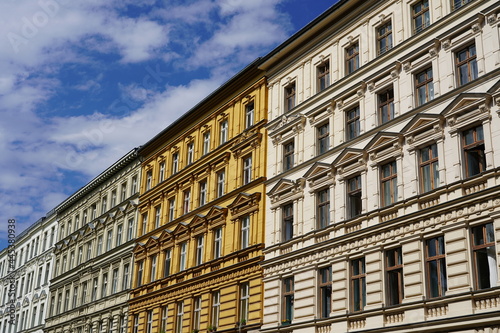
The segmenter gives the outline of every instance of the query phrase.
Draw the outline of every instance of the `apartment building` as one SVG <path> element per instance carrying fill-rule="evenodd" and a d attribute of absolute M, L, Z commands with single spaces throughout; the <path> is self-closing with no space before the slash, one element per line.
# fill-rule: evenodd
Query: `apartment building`
<path fill-rule="evenodd" d="M 267 91 L 265 77 L 255 61 L 140 148 L 139 153 L 143 160 L 137 244 L 134 250 L 134 287 L 131 294 L 129 316 L 129 333 L 221 331 L 228 332 L 257 332 L 262 321 L 262 272 L 260 265 L 263 258 L 265 197 L 264 184 L 266 173 L 266 144 Z"/>
<path fill-rule="evenodd" d="M 268 77 L 269 93 L 266 240 L 264 268 L 264 317 L 261 332 L 415 332 L 494 332 L 500 328 L 498 263 L 500 231 L 500 159 L 499 2 L 474 0 L 413 0 L 373 1 L 341 0 L 265 57 L 260 66 Z"/>
<path fill-rule="evenodd" d="M 50 287 L 50 298 L 45 330 L 46 333 L 71 331 L 78 333 L 127 332 L 128 302 L 132 276 L 132 251 L 134 246 L 140 179 L 140 162 L 137 155 L 137 149 L 133 149 L 79 190 L 56 207 L 58 231 L 54 252 L 54 269 Z"/>

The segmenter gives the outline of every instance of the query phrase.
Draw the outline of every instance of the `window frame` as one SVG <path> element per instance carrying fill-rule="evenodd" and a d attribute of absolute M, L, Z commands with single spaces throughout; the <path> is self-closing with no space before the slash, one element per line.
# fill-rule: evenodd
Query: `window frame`
<path fill-rule="evenodd" d="M 241 217 L 240 222 L 240 249 L 245 249 L 249 247 L 250 245 L 250 225 L 251 223 L 249 214 Z"/>
<path fill-rule="evenodd" d="M 495 227 L 493 222 L 483 224 L 474 226 L 470 228 L 470 233 L 473 271 L 474 279 L 474 286 L 475 290 L 482 290 L 496 287 L 496 283 L 498 279 L 498 261 L 495 243 Z M 478 258 L 479 254 L 482 254 L 482 258 L 486 254 L 487 263 L 485 267 L 483 263 L 480 267 Z M 477 239 L 475 230 L 481 229 L 480 236 L 482 236 L 482 241 L 480 240 L 480 244 L 476 244 Z M 490 277 L 489 281 L 484 280 L 485 276 Z M 480 274 L 487 268 L 486 274 Z M 493 270 L 493 281 L 491 280 L 492 274 L 492 268 Z M 490 263 L 494 261 L 494 265 Z"/>
<path fill-rule="evenodd" d="M 187 241 L 185 241 L 179 244 L 179 272 L 181 272 L 187 269 Z"/>
<path fill-rule="evenodd" d="M 252 156 L 250 155 L 243 158 L 243 185 L 249 184 L 252 180 L 252 164 L 253 166 Z"/>
<path fill-rule="evenodd" d="M 319 302 L 319 312 L 320 318 L 329 318 L 332 307 L 332 266 L 325 267 L 319 268 L 318 273 Z"/>
<path fill-rule="evenodd" d="M 473 177 L 480 174 L 486 170 L 486 159 L 485 148 L 484 129 L 482 124 L 478 124 L 478 125 L 465 129 L 461 131 L 462 151 L 464 162 L 464 175 L 466 179 Z M 472 170 L 469 158 L 474 152 L 478 152 L 477 165 L 478 172 Z M 472 131 L 473 137 L 473 142 L 469 144 L 466 143 L 466 132 Z M 482 139 L 478 140 L 478 129 L 481 128 Z"/>
<path fill-rule="evenodd" d="M 316 191 L 316 203 L 317 225 L 317 229 L 324 229 L 330 225 L 330 192 L 329 188 L 323 188 Z M 321 195 L 326 193 L 326 200 L 321 199 Z"/>
<path fill-rule="evenodd" d="M 354 218 L 362 214 L 362 185 L 361 176 L 359 174 L 346 179 L 346 184 L 347 206 L 346 204 L 347 212 L 347 218 L 349 219 Z M 351 187 L 353 180 L 355 187 Z"/>
<path fill-rule="evenodd" d="M 284 111 L 285 113 L 290 111 L 295 108 L 297 104 L 296 97 L 297 97 L 296 92 L 296 84 L 294 80 L 284 87 Z"/>
<path fill-rule="evenodd" d="M 290 202 L 285 204 L 281 207 L 282 217 L 283 242 L 293 239 L 293 229 L 294 219 L 294 207 L 293 202 Z M 287 210 L 289 210 L 289 213 L 287 213 Z"/>
<path fill-rule="evenodd" d="M 316 137 L 317 149 L 317 154 L 320 155 L 326 153 L 329 149 L 329 142 L 330 132 L 329 123 L 328 121 L 321 124 L 316 127 L 316 131 L 317 139 Z M 322 132 L 325 128 L 326 132 Z"/>
<path fill-rule="evenodd" d="M 220 315 L 220 304 L 221 306 L 220 299 L 221 299 L 220 290 L 216 291 L 211 292 L 211 305 L 210 318 L 210 322 L 213 328 L 217 329 L 218 325 L 219 325 Z"/>
<path fill-rule="evenodd" d="M 223 169 L 216 173 L 217 179 L 217 188 L 216 186 L 217 192 L 217 198 L 219 198 L 225 195 L 225 170 Z"/>
<path fill-rule="evenodd" d="M 228 121 L 226 120 L 220 122 L 220 129 L 219 134 L 220 138 L 219 143 L 221 145 L 225 144 L 228 140 Z"/>
<path fill-rule="evenodd" d="M 398 202 L 398 188 L 397 162 L 396 160 L 392 160 L 382 164 L 381 164 L 379 168 L 380 178 L 381 207 L 386 207 Z M 386 184 L 389 184 L 390 196 L 390 201 L 387 200 L 384 194 L 385 192 Z M 384 177 L 384 168 L 389 165 L 390 170 L 390 174 Z"/>
<path fill-rule="evenodd" d="M 245 105 L 245 129 L 247 129 L 251 127 L 255 124 L 255 104 L 253 100 Z"/>
<path fill-rule="evenodd" d="M 208 131 L 203 134 L 203 155 L 205 155 L 209 153 L 210 151 L 210 131 Z"/>
<path fill-rule="evenodd" d="M 418 152 L 420 187 L 421 193 L 426 193 L 435 189 L 439 187 L 439 163 L 438 148 L 436 143 L 432 143 L 428 145 L 420 148 Z M 427 148 L 428 154 L 428 159 L 425 161 L 423 161 L 423 150 Z M 426 173 L 425 171 L 428 167 L 428 175 L 431 179 L 427 179 Z M 435 151 L 436 156 L 433 155 Z M 435 147 L 435 149 L 432 148 Z"/>
<path fill-rule="evenodd" d="M 429 102 L 434 99 L 433 69 L 431 65 L 417 72 L 414 76 L 415 92 L 415 102 L 417 107 Z M 419 82 L 419 78 L 423 75 L 425 80 Z M 424 99 L 421 98 L 421 94 L 422 90 L 424 93 Z M 429 71 L 431 76 L 429 77 Z"/>
<path fill-rule="evenodd" d="M 330 64 L 329 60 L 324 60 L 316 67 L 317 77 L 317 91 L 318 93 L 324 90 L 330 86 Z"/>
<path fill-rule="evenodd" d="M 244 282 L 240 284 L 239 289 L 240 300 L 239 301 L 239 307 L 238 311 L 239 313 L 238 322 L 243 325 L 242 323 L 243 319 L 247 324 L 249 318 L 249 314 L 250 294 L 250 289 L 249 282 Z"/>
<path fill-rule="evenodd" d="M 284 172 L 289 170 L 293 168 L 294 166 L 295 145 L 294 139 L 289 141 L 284 143 L 283 146 L 283 170 Z M 293 148 L 290 151 L 289 147 Z"/>
<path fill-rule="evenodd" d="M 447 290 L 446 260 L 444 236 L 442 235 L 431 238 L 425 240 L 425 258 L 427 290 L 427 297 L 430 298 L 444 297 Z M 434 248 L 436 253 L 432 254 L 430 252 L 430 242 L 434 243 Z M 436 275 L 433 279 L 432 268 L 434 262 L 435 264 Z M 434 289 L 437 289 L 437 294 L 432 293 Z M 436 288 L 434 287 L 434 283 L 437 283 Z"/>
<path fill-rule="evenodd" d="M 386 295 L 387 305 L 390 306 L 397 305 L 401 304 L 404 298 L 403 265 L 402 247 L 396 247 L 398 248 L 389 249 L 385 251 L 385 266 L 386 286 L 387 290 Z M 394 274 L 396 278 L 396 283 L 392 283 L 391 278 Z M 394 264 L 390 266 L 390 259 L 391 255 L 393 256 Z M 397 290 L 392 289 L 391 287 L 396 287 Z M 394 298 L 397 297 L 397 300 Z"/>
<path fill-rule="evenodd" d="M 345 67 L 346 75 L 348 75 L 354 72 L 360 68 L 360 58 L 359 41 L 355 41 L 345 48 Z"/>
<path fill-rule="evenodd" d="M 390 121 L 395 118 L 395 110 L 394 103 L 395 99 L 393 86 L 392 85 L 382 90 L 377 93 L 377 108 L 378 112 L 379 124 L 384 124 Z"/>
<path fill-rule="evenodd" d="M 376 36 L 377 42 L 376 40 L 377 46 L 377 54 L 378 56 L 382 55 L 387 52 L 393 48 L 393 42 L 392 38 L 393 34 L 392 25 L 392 20 L 389 19 L 377 27 L 377 38 Z M 381 44 L 385 44 L 385 46 L 383 45 Z M 384 42 L 386 43 L 381 43 Z"/>
<path fill-rule="evenodd" d="M 223 247 L 222 246 L 223 237 L 222 239 L 222 231 L 223 233 L 222 227 L 217 227 L 219 228 L 215 228 L 213 232 L 214 234 L 214 251 L 213 258 L 214 260 L 219 258 L 223 256 L 222 251 Z M 217 234 L 220 232 L 220 235 Z"/>
<path fill-rule="evenodd" d="M 350 262 L 350 268 L 351 302 L 351 312 L 358 312 L 363 311 L 366 304 L 366 268 L 365 257 L 353 259 Z"/>
<path fill-rule="evenodd" d="M 294 276 L 290 277 L 285 277 L 282 281 L 282 309 L 281 320 L 282 324 L 291 324 L 294 316 Z"/>
<path fill-rule="evenodd" d="M 430 9 L 429 4 L 429 0 L 420 0 L 412 4 L 411 8 L 412 18 L 412 26 L 414 35 L 420 33 L 431 25 Z M 421 4 L 422 8 L 420 11 L 416 12 L 416 6 Z M 417 21 L 422 18 L 422 24 L 419 26 L 417 26 Z"/>

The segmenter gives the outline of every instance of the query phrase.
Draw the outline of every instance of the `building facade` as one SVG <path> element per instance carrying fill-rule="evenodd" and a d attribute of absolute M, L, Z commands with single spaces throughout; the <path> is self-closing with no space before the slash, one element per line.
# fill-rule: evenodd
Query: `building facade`
<path fill-rule="evenodd" d="M 15 256 L 9 256 L 9 248 L 4 249 L 0 254 L 0 333 L 28 332 L 42 333 L 45 322 L 45 316 L 47 311 L 49 287 L 53 265 L 53 250 L 57 228 L 55 212 L 51 211 L 44 217 L 40 219 L 17 236 L 12 249 Z"/>
<path fill-rule="evenodd" d="M 125 333 L 127 328 L 128 302 L 132 276 L 132 251 L 134 246 L 140 178 L 140 164 L 137 154 L 137 149 L 133 149 L 94 179 L 55 208 L 57 213 L 58 233 L 54 251 L 54 270 L 50 288 L 50 302 L 44 331 L 48 333 L 65 332 L 88 333 L 116 332 Z"/>
<path fill-rule="evenodd" d="M 130 302 L 129 333 L 173 332 L 177 333 L 205 331 L 244 332 L 256 331 L 261 326 L 262 310 L 262 272 L 260 266 L 264 244 L 264 184 L 266 173 L 266 137 L 265 128 L 267 113 L 266 80 L 254 62 L 222 86 L 141 148 L 143 178 L 140 198 L 137 246 L 134 251 L 135 264 L 133 289 Z"/>
<path fill-rule="evenodd" d="M 500 102 L 499 3 L 494 1 L 426 0 L 363 1 L 349 0 L 339 2 L 268 55 L 260 66 L 267 73 L 269 85 L 268 160 L 266 239 L 264 270 L 264 314 L 262 332 L 390 332 L 493 332 L 499 329 L 500 292 L 498 274 L 500 229 L 499 170 Z"/>

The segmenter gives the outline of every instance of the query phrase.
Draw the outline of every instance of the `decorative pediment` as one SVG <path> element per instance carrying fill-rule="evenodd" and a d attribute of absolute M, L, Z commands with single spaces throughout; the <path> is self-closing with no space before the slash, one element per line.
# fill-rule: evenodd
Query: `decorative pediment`
<path fill-rule="evenodd" d="M 21 308 L 21 304 L 22 303 L 18 302 L 16 304 L 16 309 L 20 310 L 19 309 Z"/>
<path fill-rule="evenodd" d="M 248 214 L 257 210 L 258 210 L 258 204 L 261 197 L 261 193 L 257 192 L 252 194 L 244 193 L 239 193 L 231 204 L 228 205 L 229 210 L 231 211 L 232 219 L 238 218 L 244 214 Z"/>
<path fill-rule="evenodd" d="M 426 114 L 420 113 L 415 115 L 401 131 L 401 133 L 405 135 L 414 134 L 415 132 L 419 132 L 430 127 L 434 127 L 435 125 L 440 123 L 440 121 L 444 118 L 440 115 L 436 114 Z"/>
<path fill-rule="evenodd" d="M 282 179 L 267 193 L 269 196 L 273 196 L 285 193 L 291 191 L 296 187 L 296 183 L 292 180 L 286 179 Z"/>
<path fill-rule="evenodd" d="M 22 304 L 24 307 L 28 306 L 30 303 L 29 298 L 27 297 L 25 297 Z"/>
<path fill-rule="evenodd" d="M 263 134 L 254 129 L 250 131 L 245 131 L 240 135 L 236 139 L 230 149 L 237 159 L 243 155 L 248 153 L 253 150 L 259 146 L 262 140 Z"/>
<path fill-rule="evenodd" d="M 489 119 L 490 115 L 489 113 L 492 96 L 490 94 L 482 93 L 463 93 L 456 97 L 455 100 L 446 107 L 441 114 L 445 117 L 451 133 L 455 132 L 460 128 L 470 125 L 476 122 L 481 122 Z"/>
<path fill-rule="evenodd" d="M 38 293 L 35 293 L 34 297 L 33 295 L 33 301 L 34 303 L 38 301 L 40 297 L 39 297 Z"/>
<path fill-rule="evenodd" d="M 173 241 L 174 237 L 173 236 L 173 231 L 168 229 L 164 229 L 161 233 L 158 239 L 159 239 L 160 244 L 161 243 Z"/>
<path fill-rule="evenodd" d="M 305 179 L 310 180 L 315 179 L 320 177 L 324 177 L 328 173 L 332 171 L 332 169 L 331 165 L 326 163 L 317 162 L 313 164 L 313 165 L 303 176 Z"/>
<path fill-rule="evenodd" d="M 140 242 L 137 242 L 133 250 L 133 253 L 136 255 L 141 253 L 145 251 L 145 244 Z"/>
<path fill-rule="evenodd" d="M 345 148 L 339 155 L 332 163 L 333 168 L 334 168 L 339 176 L 339 181 L 346 177 L 366 170 L 366 156 L 365 152 L 361 149 L 349 148 Z"/>
<path fill-rule="evenodd" d="M 181 222 L 177 224 L 173 231 L 173 234 L 174 232 L 176 242 L 184 240 L 188 238 L 189 238 L 189 227 L 185 222 Z"/>
<path fill-rule="evenodd" d="M 303 115 L 299 114 L 294 114 L 292 115 L 282 115 L 278 123 L 274 123 L 271 127 L 269 131 L 269 136 L 275 146 L 291 138 L 296 134 L 300 133 L 304 130 L 307 118 Z"/>
<path fill-rule="evenodd" d="M 198 214 L 196 214 L 193 218 L 189 224 L 189 226 L 193 235 L 197 235 L 198 234 L 206 231 L 207 227 L 207 221 L 204 215 Z"/>
<path fill-rule="evenodd" d="M 46 298 L 47 298 L 47 294 L 45 290 L 42 290 L 41 294 L 40 295 L 40 299 L 42 300 Z"/>
<path fill-rule="evenodd" d="M 369 155 L 370 160 L 374 162 L 373 166 L 383 161 L 397 156 L 401 156 L 402 152 L 402 135 L 398 133 L 384 132 L 380 132 L 374 136 L 374 137 L 365 147 Z"/>
<path fill-rule="evenodd" d="M 437 140 L 443 137 L 443 131 L 444 119 L 441 115 L 431 114 L 417 114 L 412 119 L 402 130 L 401 133 L 406 137 L 406 141 L 409 146 L 408 149 L 412 150 L 421 145 L 426 144 L 432 141 Z"/>
<path fill-rule="evenodd" d="M 152 237 L 149 237 L 144 247 L 148 249 L 154 247 L 158 245 L 158 237 L 154 236 L 150 236 Z"/>
<path fill-rule="evenodd" d="M 224 219 L 226 217 L 227 213 L 227 208 L 225 208 L 218 206 L 212 206 L 206 215 L 205 218 L 208 220 Z"/>
<path fill-rule="evenodd" d="M 282 204 L 283 202 L 300 198 L 303 198 L 304 194 L 305 178 L 300 178 L 295 181 L 287 179 L 282 179 L 267 193 L 271 201 L 271 208 L 274 208 Z"/>

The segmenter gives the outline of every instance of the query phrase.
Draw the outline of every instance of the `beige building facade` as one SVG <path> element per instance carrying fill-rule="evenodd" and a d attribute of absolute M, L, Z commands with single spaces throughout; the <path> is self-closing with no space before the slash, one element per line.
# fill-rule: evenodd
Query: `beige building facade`
<path fill-rule="evenodd" d="M 264 271 L 264 314 L 262 332 L 415 332 L 493 332 L 499 329 L 500 291 L 498 274 L 500 227 L 499 171 L 500 163 L 499 20 L 500 4 L 493 1 L 406 0 L 400 1 L 349 1 L 339 2 L 268 55 L 260 67 L 267 71 L 269 91 L 267 211 Z"/>

